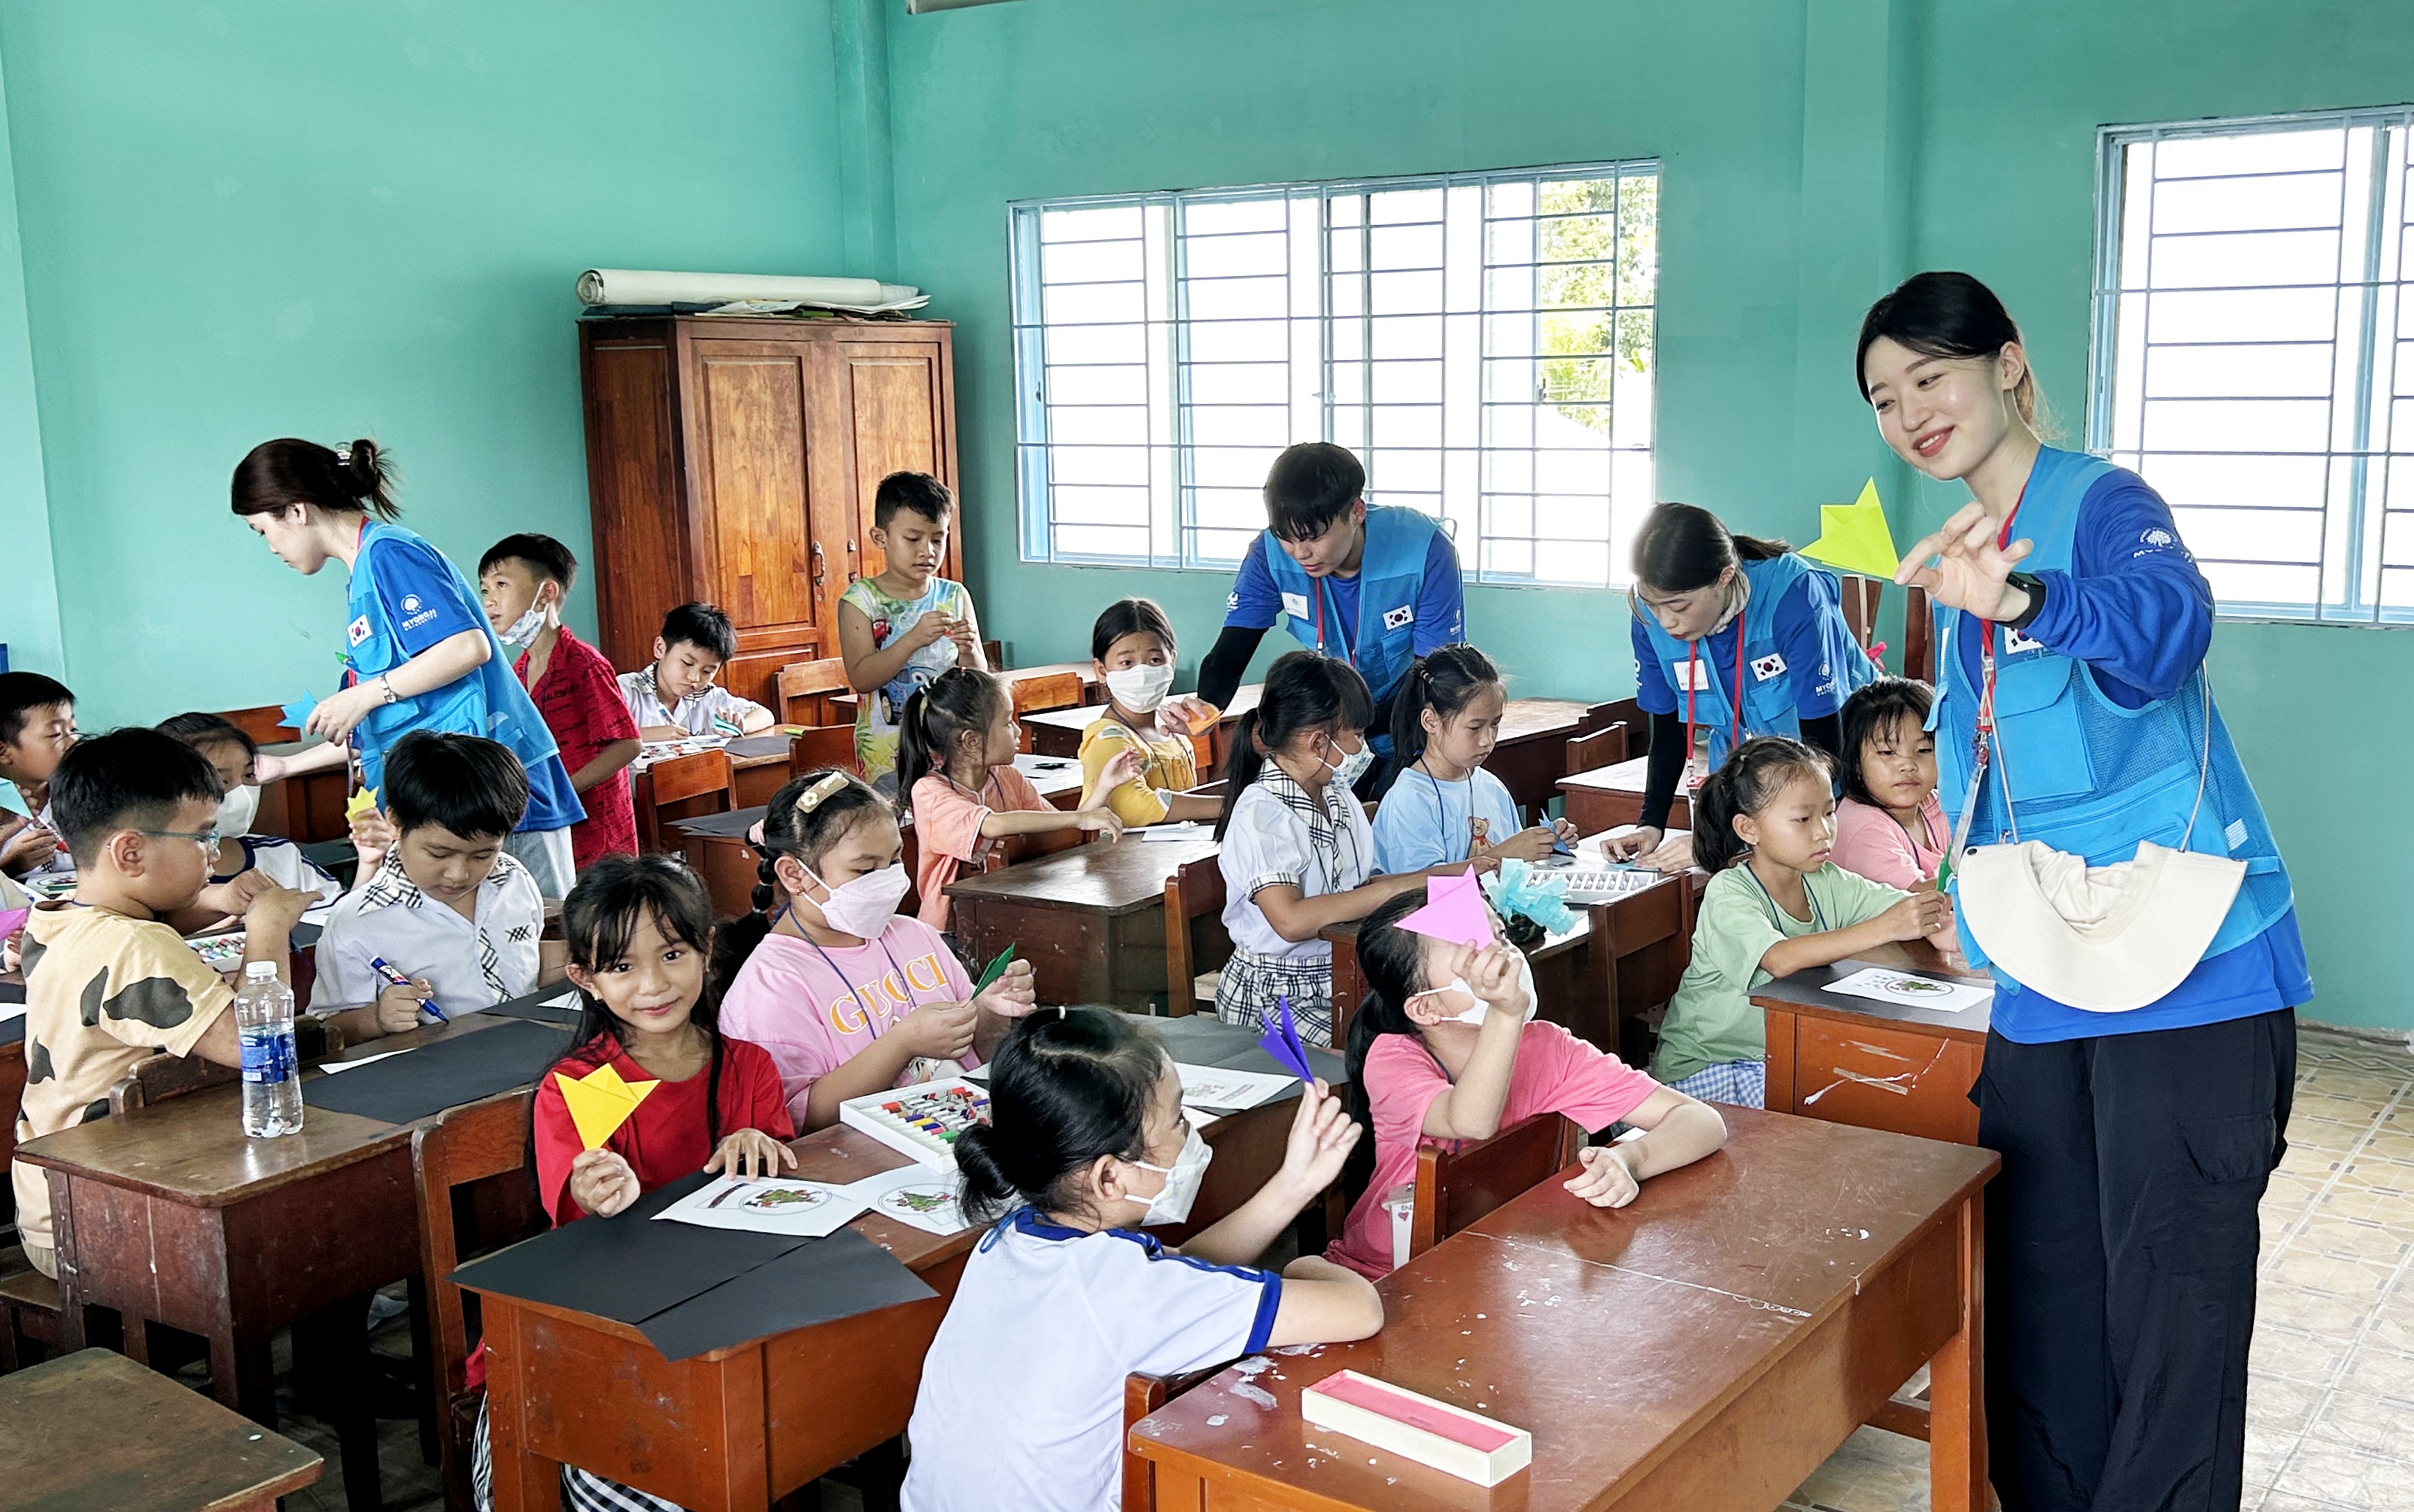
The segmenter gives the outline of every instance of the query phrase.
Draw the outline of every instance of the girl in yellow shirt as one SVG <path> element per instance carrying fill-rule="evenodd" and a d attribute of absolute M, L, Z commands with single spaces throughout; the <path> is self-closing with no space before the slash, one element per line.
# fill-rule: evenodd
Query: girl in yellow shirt
<path fill-rule="evenodd" d="M 1168 697 L 1175 674 L 1176 638 L 1161 607 L 1146 598 L 1132 598 L 1114 603 L 1096 619 L 1093 634 L 1094 665 L 1110 694 L 1103 715 L 1085 731 L 1080 751 L 1086 782 L 1095 786 L 1106 763 L 1120 750 L 1132 749 L 1141 762 L 1139 775 L 1109 792 L 1105 802 L 1127 827 L 1169 822 L 1213 822 L 1220 811 L 1220 800 L 1187 793 L 1200 782 L 1189 735 L 1211 727 L 1221 711 L 1194 696 Z"/>

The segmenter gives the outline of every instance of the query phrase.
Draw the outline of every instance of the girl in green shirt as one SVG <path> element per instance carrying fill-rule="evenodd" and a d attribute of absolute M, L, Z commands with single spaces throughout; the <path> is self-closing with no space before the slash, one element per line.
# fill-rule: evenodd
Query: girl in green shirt
<path fill-rule="evenodd" d="M 1950 903 L 1932 889 L 1908 894 L 1843 870 L 1828 859 L 1836 838 L 1832 770 L 1825 753 L 1790 738 L 1758 736 L 1741 743 L 1692 797 L 1694 859 L 1713 874 L 1700 905 L 1690 961 L 1665 1017 L 1651 1074 L 1664 1084 L 1701 1100 L 1764 1107 L 1766 1046 L 1763 1014 L 1749 1001 L 1751 989 L 1774 977 L 1840 960 L 1882 942 L 1921 939 L 1951 924 Z"/>

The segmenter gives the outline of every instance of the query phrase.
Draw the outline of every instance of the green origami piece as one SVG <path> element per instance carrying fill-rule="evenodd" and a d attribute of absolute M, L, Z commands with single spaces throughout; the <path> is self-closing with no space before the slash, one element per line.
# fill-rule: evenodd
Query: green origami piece
<path fill-rule="evenodd" d="M 1800 550 L 1802 555 L 1846 571 L 1891 580 L 1900 564 L 1872 477 L 1853 505 L 1821 505 L 1822 533 L 1817 541 Z"/>

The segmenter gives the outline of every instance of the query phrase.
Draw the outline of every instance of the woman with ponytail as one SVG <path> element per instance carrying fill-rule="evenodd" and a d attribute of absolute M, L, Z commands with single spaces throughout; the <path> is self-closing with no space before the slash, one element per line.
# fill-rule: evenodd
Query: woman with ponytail
<path fill-rule="evenodd" d="M 1531 978 L 1516 947 L 1502 944 L 1478 949 L 1403 929 L 1399 922 L 1427 900 L 1422 889 L 1394 897 L 1366 917 L 1356 944 L 1366 992 L 1351 1022 L 1347 1058 L 1349 1112 L 1371 1131 L 1344 1174 L 1344 1191 L 1355 1196 L 1343 1234 L 1326 1251 L 1327 1257 L 1376 1280 L 1403 1261 L 1389 1208 L 1414 1178 L 1418 1150 L 1489 1138 L 1502 1128 L 1541 1113 L 1559 1112 L 1596 1134 L 1622 1121 L 1647 1132 L 1640 1138 L 1582 1149 L 1583 1173 L 1565 1183 L 1567 1190 L 1597 1207 L 1622 1207 L 1634 1200 L 1642 1180 L 1703 1158 L 1722 1146 L 1726 1130 L 1716 1111 L 1537 1016 Z"/>
<path fill-rule="evenodd" d="M 1708 1102 L 1764 1107 L 1766 1057 L 1764 1015 L 1750 1002 L 1750 992 L 1775 977 L 1843 959 L 1884 942 L 1921 939 L 1952 926 L 1951 906 L 1932 889 L 1908 894 L 1848 872 L 1830 860 L 1836 838 L 1833 766 L 1826 753 L 1795 741 L 1766 736 L 1745 740 L 1693 796 L 1693 855 L 1713 875 L 1701 900 L 1689 963 L 1665 1015 L 1651 1073 L 1662 1082 Z"/>
<path fill-rule="evenodd" d="M 344 687 L 315 705 L 304 733 L 324 738 L 326 746 L 269 765 L 262 780 L 344 764 L 349 746 L 359 750 L 364 789 L 381 790 L 385 754 L 404 734 L 419 729 L 480 735 L 506 746 L 527 769 L 530 802 L 506 849 L 531 872 L 544 898 L 563 898 L 576 875 L 570 831 L 586 814 L 550 733 L 484 616 L 480 596 L 454 564 L 425 540 L 397 526 L 391 465 L 374 441 L 365 438 L 333 449 L 301 438 L 263 441 L 246 455 L 232 476 L 232 509 L 285 564 L 308 576 L 336 559 L 349 572 Z"/>
<path fill-rule="evenodd" d="M 1382 1304 L 1370 1282 L 1317 1255 L 1295 1258 L 1279 1276 L 1252 1265 L 1336 1178 L 1362 1132 L 1321 1081 L 1304 1087 L 1280 1168 L 1254 1196 L 1173 1250 L 1139 1228 L 1185 1222 L 1212 1153 L 1182 1109 L 1180 1078 L 1160 1040 L 1140 1021 L 1106 1009 L 1043 1009 L 1018 1024 L 996 1055 L 990 1085 L 991 1122 L 960 1135 L 955 1149 L 966 1218 L 994 1224 L 975 1249 L 926 1358 L 907 1435 L 912 1448 L 902 1504 L 917 1512 L 983 1512 L 995 1507 L 1091 1509 L 1116 1505 L 1120 1488 L 1125 1377 L 1187 1372 L 1271 1348 L 1360 1340 L 1382 1327 Z"/>
<path fill-rule="evenodd" d="M 1021 740 L 1005 686 L 986 672 L 960 666 L 946 672 L 906 699 L 901 717 L 897 771 L 900 811 L 910 808 L 916 829 L 920 919 L 944 931 L 950 914 L 945 889 L 964 866 L 984 862 L 994 843 L 1005 837 L 1067 831 L 1100 832 L 1118 840 L 1125 825 L 1101 796 L 1138 774 L 1140 758 L 1128 749 L 1103 763 L 1086 784 L 1074 809 L 1065 811 L 1048 802 L 1014 764 Z"/>
<path fill-rule="evenodd" d="M 774 795 L 763 821 L 753 912 L 724 926 L 712 964 L 726 1031 L 769 1051 L 797 1128 L 807 1133 L 837 1122 L 839 1104 L 847 1099 L 950 1075 L 981 1064 L 1014 1018 L 1029 1014 L 1035 1000 L 1032 968 L 1018 960 L 976 997 L 962 966 L 934 927 L 895 911 L 910 885 L 901 862 L 901 830 L 887 802 L 855 776 L 832 767 L 793 779 Z"/>
<path fill-rule="evenodd" d="M 1790 550 L 1786 542 L 1734 533 L 1716 514 L 1692 505 L 1662 502 L 1648 514 L 1634 543 L 1632 640 L 1637 669 L 1637 703 L 1652 719 L 1644 802 L 1637 829 L 1608 843 L 1611 856 L 1635 857 L 1661 870 L 1680 869 L 1693 861 L 1683 841 L 1666 842 L 1665 826 L 1682 777 L 1719 767 L 1736 746 L 1754 734 L 1797 738 L 1836 756 L 1841 752 L 1840 715 L 1850 692 L 1876 675 L 1842 615 L 1838 577 Z M 1692 765 L 1697 744 L 1707 746 L 1702 765 Z"/>
<path fill-rule="evenodd" d="M 1278 659 L 1269 670 L 1258 705 L 1238 719 L 1226 769 L 1224 806 L 1216 831 L 1228 900 L 1222 916 L 1236 950 L 1220 975 L 1215 1009 L 1223 1020 L 1254 1028 L 1270 1021 L 1285 1001 L 1302 1038 L 1319 1045 L 1332 1045 L 1331 944 L 1319 937 L 1326 926 L 1362 917 L 1376 905 L 1421 882 L 1423 870 L 1373 878 L 1374 840 L 1367 816 L 1350 789 L 1375 756 L 1366 735 L 1371 702 L 1365 682 L 1345 660 L 1296 650 Z"/>

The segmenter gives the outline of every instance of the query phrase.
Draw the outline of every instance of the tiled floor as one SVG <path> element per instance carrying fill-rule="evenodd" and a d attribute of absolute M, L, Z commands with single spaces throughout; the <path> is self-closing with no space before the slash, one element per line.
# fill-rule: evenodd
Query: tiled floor
<path fill-rule="evenodd" d="M 2289 1152 L 2264 1202 L 2262 1281 L 2251 1368 L 2244 1512 L 2340 1512 L 2414 1508 L 2414 1057 L 2402 1049 L 2309 1031 L 2303 1035 Z M 1927 1512 L 1928 1447 L 1918 1442 L 1863 1428 L 1784 1504 L 1797 1512 Z M 381 1424 L 385 1503 L 391 1512 L 431 1512 L 442 1505 L 434 1473 L 421 1464 L 413 1424 L 397 1421 Z M 297 1512 L 340 1512 L 346 1504 L 333 1477 L 285 1504 Z M 335 1460 L 334 1442 L 311 1419 L 298 1417 L 286 1430 Z M 851 1489 L 830 1485 L 826 1512 L 844 1512 L 860 1505 Z M 407 1351 L 407 1334 L 395 1323 L 380 1334 L 380 1348 Z"/>
<path fill-rule="evenodd" d="M 2308 1030 L 2302 1034 L 2289 1152 L 2264 1199 L 2261 1282 L 2250 1369 L 2243 1512 L 2346 1512 L 2349 1509 L 2414 1509 L 2414 1057 L 2400 1048 Z M 1926 1445 L 1863 1428 L 1785 1505 L 1826 1512 L 1924 1512 L 1928 1505 Z"/>

